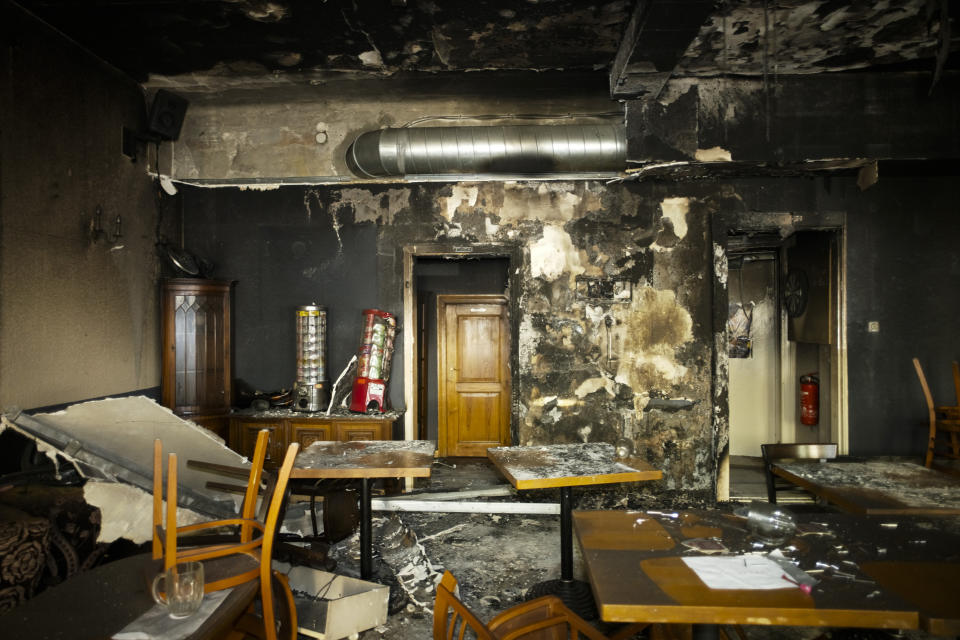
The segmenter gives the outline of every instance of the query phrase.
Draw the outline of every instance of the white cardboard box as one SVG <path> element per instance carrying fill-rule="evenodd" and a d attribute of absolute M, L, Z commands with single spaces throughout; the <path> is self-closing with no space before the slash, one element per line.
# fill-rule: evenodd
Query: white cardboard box
<path fill-rule="evenodd" d="M 302 566 L 291 567 L 284 563 L 274 563 L 274 568 L 286 574 L 294 593 L 300 633 L 321 640 L 338 640 L 385 623 L 387 618 L 389 587 L 375 583 L 330 573 Z"/>

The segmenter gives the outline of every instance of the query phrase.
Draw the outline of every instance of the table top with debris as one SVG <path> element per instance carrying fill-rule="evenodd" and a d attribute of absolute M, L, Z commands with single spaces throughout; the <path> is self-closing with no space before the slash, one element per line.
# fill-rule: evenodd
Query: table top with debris
<path fill-rule="evenodd" d="M 796 513 L 796 531 L 775 545 L 751 533 L 749 514 L 742 507 L 673 512 L 613 510 L 573 512 L 573 525 L 602 618 L 609 621 L 653 620 L 666 623 L 679 622 L 856 627 L 921 628 L 940 637 L 960 634 L 960 596 L 954 587 L 960 571 L 960 518 L 919 516 L 875 517 L 841 513 Z M 710 588 L 695 568 L 710 556 L 722 564 L 768 557 L 783 568 L 782 587 L 745 585 Z M 742 578 L 747 568 L 726 571 Z"/>
<path fill-rule="evenodd" d="M 613 445 L 606 443 L 576 443 L 534 446 L 498 447 L 487 449 L 488 457 L 517 489 L 529 489 L 602 484 L 636 481 L 657 480 L 662 478 L 662 471 L 654 469 L 646 462 L 637 458 L 616 458 Z"/>
<path fill-rule="evenodd" d="M 927 514 L 934 515 L 960 514 L 960 477 L 929 469 L 916 463 L 884 460 L 870 460 L 853 462 L 825 462 L 809 461 L 779 462 L 774 465 L 774 473 L 808 490 L 848 512 L 876 515 L 906 514 L 917 515 Z"/>
<path fill-rule="evenodd" d="M 346 442 L 318 441 L 312 443 L 298 454 L 291 474 L 291 478 L 384 478 L 407 477 L 429 477 L 434 457 L 435 443 L 421 440 L 405 441 L 382 440 L 378 441 L 350 441 Z"/>

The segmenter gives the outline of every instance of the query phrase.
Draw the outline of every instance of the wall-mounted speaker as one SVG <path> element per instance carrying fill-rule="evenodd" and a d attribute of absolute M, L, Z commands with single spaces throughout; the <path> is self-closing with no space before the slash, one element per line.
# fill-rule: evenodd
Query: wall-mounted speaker
<path fill-rule="evenodd" d="M 159 89 L 155 94 L 151 108 L 147 127 L 149 133 L 155 134 L 164 140 L 174 140 L 178 139 L 189 101 L 182 97 L 164 89 Z"/>

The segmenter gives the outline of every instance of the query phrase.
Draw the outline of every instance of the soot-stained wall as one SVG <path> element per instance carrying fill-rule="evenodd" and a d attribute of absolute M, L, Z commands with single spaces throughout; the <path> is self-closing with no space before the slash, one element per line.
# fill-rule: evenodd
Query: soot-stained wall
<path fill-rule="evenodd" d="M 960 232 L 952 207 L 958 192 L 952 178 L 885 178 L 864 192 L 852 178 L 775 178 L 605 185 L 599 182 L 501 182 L 306 188 L 286 187 L 267 192 L 183 188 L 187 246 L 218 263 L 220 276 L 238 279 L 236 375 L 265 389 L 293 382 L 293 306 L 312 300 L 329 307 L 331 319 L 330 359 L 334 375 L 357 347 L 359 310 L 372 305 L 400 313 L 403 299 L 402 253 L 405 245 L 514 246 L 520 273 L 510 273 L 511 321 L 516 338 L 512 435 L 515 444 L 630 440 L 640 454 L 666 473 L 663 482 L 636 490 L 713 497 L 717 464 L 728 444 L 725 337 L 727 298 L 724 234 L 730 229 L 778 231 L 784 237 L 800 229 L 845 228 L 850 453 L 917 455 L 922 451 L 924 409 L 909 359 L 917 354 L 927 366 L 936 397 L 950 398 L 949 362 L 960 355 L 954 324 L 960 276 L 956 247 Z M 631 298 L 605 302 L 590 297 L 582 279 L 608 277 L 632 283 Z M 403 363 L 398 352 L 390 387 L 394 405 L 402 405 Z M 865 331 L 870 319 L 880 321 L 880 334 Z"/>
<path fill-rule="evenodd" d="M 293 381 L 294 339 L 293 307 L 313 300 L 328 307 L 331 321 L 329 355 L 332 376 L 357 348 L 360 309 L 372 306 L 401 312 L 403 247 L 425 243 L 512 246 L 520 256 L 519 273 L 511 275 L 514 316 L 510 319 L 516 338 L 512 435 L 516 445 L 630 439 L 639 454 L 666 473 L 661 489 L 713 493 L 716 460 L 713 392 L 712 257 L 709 219 L 714 203 L 698 194 L 688 196 L 669 186 L 606 185 L 600 182 L 489 182 L 320 188 L 285 187 L 270 191 L 182 189 L 187 247 L 217 264 L 217 277 L 237 279 L 235 376 L 260 389 L 287 386 Z M 632 296 L 613 301 L 591 298 L 582 278 L 612 277 L 631 284 Z M 396 354 L 390 391 L 395 407 L 403 396 L 403 359 Z"/>

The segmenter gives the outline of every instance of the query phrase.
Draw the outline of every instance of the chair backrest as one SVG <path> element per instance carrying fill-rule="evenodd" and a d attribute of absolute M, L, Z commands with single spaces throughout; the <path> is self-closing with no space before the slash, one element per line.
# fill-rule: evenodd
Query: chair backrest
<path fill-rule="evenodd" d="M 935 407 L 931 392 L 924 374 L 923 369 L 918 358 L 914 358 L 912 360 L 916 373 L 921 385 L 930 416 L 931 421 L 935 418 Z"/>
<path fill-rule="evenodd" d="M 837 458 L 837 443 L 774 443 L 774 444 L 761 444 L 761 450 L 764 460 L 768 464 L 774 460 L 782 460 L 786 459 L 805 460 L 817 459 L 824 460 Z"/>
<path fill-rule="evenodd" d="M 449 640 L 475 637 L 480 640 L 496 640 L 484 623 L 479 620 L 458 598 L 456 594 L 457 584 L 456 578 L 447 570 L 442 577 L 441 582 L 437 585 L 433 621 L 433 640 Z M 474 637 L 468 634 L 472 630 Z"/>
<path fill-rule="evenodd" d="M 274 615 L 273 590 L 271 586 L 272 566 L 272 553 L 277 532 L 280 525 L 280 514 L 284 505 L 286 489 L 299 448 L 299 443 L 291 443 L 288 448 L 282 463 L 273 480 L 273 490 L 264 524 L 263 541 L 261 549 L 260 568 L 261 595 L 264 626 L 268 631 L 268 640 L 272 640 L 275 636 L 270 630 L 275 628 Z M 285 588 L 284 595 L 289 599 L 285 604 L 293 615 L 292 634 L 296 637 L 296 615 L 289 588 Z"/>
<path fill-rule="evenodd" d="M 927 406 L 929 427 L 927 448 L 924 459 L 924 465 L 928 468 L 933 468 L 935 456 L 940 455 L 955 459 L 960 459 L 960 412 L 960 365 L 955 360 L 952 364 L 955 391 L 957 398 L 957 406 L 936 406 L 922 368 L 918 358 L 913 358 L 913 362 L 924 396 Z M 952 452 L 938 451 L 937 438 L 940 429 L 948 432 L 951 439 Z M 948 467 L 941 469 L 955 474 L 955 469 Z"/>
<path fill-rule="evenodd" d="M 764 473 L 768 499 L 769 503 L 776 503 L 778 487 L 772 468 L 773 461 L 790 459 L 797 460 L 807 460 L 816 459 L 821 461 L 836 458 L 837 454 L 837 444 L 833 443 L 771 443 L 761 445 Z"/>

